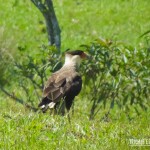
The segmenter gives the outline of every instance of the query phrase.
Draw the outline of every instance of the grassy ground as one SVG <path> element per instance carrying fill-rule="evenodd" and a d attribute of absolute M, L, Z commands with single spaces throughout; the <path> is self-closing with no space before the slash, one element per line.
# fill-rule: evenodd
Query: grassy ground
<path fill-rule="evenodd" d="M 133 45 L 137 45 L 138 37 L 143 33 L 150 29 L 149 3 L 149 0 L 137 0 L 139 1 L 133 0 L 129 1 L 119 0 L 109 1 L 111 0 L 99 1 L 93 0 L 83 1 L 79 0 L 77 1 L 57 0 L 53 2 L 62 32 L 62 50 L 69 48 L 76 48 L 83 44 L 88 43 L 99 37 L 105 38 L 114 39 L 126 42 Z M 22 46 L 26 46 L 31 52 L 36 47 L 47 41 L 47 34 L 43 31 L 44 25 L 39 22 L 44 20 L 40 13 L 30 1 L 23 1 L 13 0 L 9 1 L 7 0 L 4 2 L 0 0 L 1 6 L 0 17 L 1 15 L 0 24 L 0 34 L 3 30 L 4 35 L 8 40 L 15 39 L 11 47 Z"/>
<path fill-rule="evenodd" d="M 24 149 L 31 149 L 35 150 L 40 149 L 59 149 L 70 150 L 83 149 L 87 150 L 112 149 L 147 149 L 150 147 L 133 147 L 129 146 L 129 139 L 133 138 L 138 139 L 150 139 L 150 111 L 146 112 L 141 111 L 141 115 L 137 116 L 134 111 L 129 115 L 133 116 L 129 119 L 124 112 L 117 108 L 113 109 L 110 114 L 109 118 L 101 119 L 108 110 L 102 109 L 100 114 L 93 120 L 89 121 L 88 116 L 90 104 L 89 99 L 84 99 L 84 95 L 78 97 L 75 106 L 75 111 L 70 124 L 68 122 L 67 117 L 55 116 L 51 116 L 48 114 L 34 113 L 27 110 L 19 104 L 15 103 L 11 99 L 0 93 L 0 150 L 11 150 L 15 149 L 19 150 Z M 138 42 L 138 38 L 141 34 L 150 29 L 149 0 L 132 0 L 128 1 L 122 0 L 107 0 L 103 1 L 91 0 L 84 1 L 80 0 L 76 1 L 59 0 L 55 0 L 54 3 L 55 8 L 62 31 L 62 50 L 69 48 L 78 48 L 79 45 L 88 43 L 99 37 L 113 39 L 126 42 L 135 46 Z M 26 47 L 26 51 L 34 54 L 34 50 L 43 43 L 47 43 L 47 34 L 42 30 L 45 28 L 44 24 L 39 23 L 44 20 L 40 13 L 30 1 L 6 0 L 4 1 L 0 0 L 0 47 L 9 53 L 12 52 L 17 54 L 17 46 Z"/>
<path fill-rule="evenodd" d="M 134 138 L 137 139 L 148 139 L 150 131 L 149 124 L 150 119 L 149 118 L 150 112 L 142 113 L 141 116 L 135 116 L 129 121 L 125 114 L 114 110 L 112 112 L 107 120 L 108 121 L 100 120 L 101 115 L 94 120 L 89 121 L 87 115 L 78 110 L 80 108 L 75 108 L 75 112 L 71 120 L 71 125 L 68 121 L 67 117 L 55 116 L 49 116 L 49 113 L 45 114 L 37 113 L 30 112 L 18 105 L 19 109 L 16 109 L 16 104 L 11 104 L 10 108 L 7 108 L 7 110 L 3 111 L 0 117 L 0 123 L 1 127 L 0 132 L 0 149 L 6 149 L 4 150 L 15 149 L 43 149 L 41 150 L 50 149 L 57 149 L 72 150 L 83 149 L 87 150 L 111 149 L 148 149 L 148 147 L 133 147 L 129 145 L 129 140 Z"/>

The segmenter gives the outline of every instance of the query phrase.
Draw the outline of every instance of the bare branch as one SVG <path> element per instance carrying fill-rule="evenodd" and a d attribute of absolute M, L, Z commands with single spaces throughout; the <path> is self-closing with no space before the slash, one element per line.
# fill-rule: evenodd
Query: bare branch
<path fill-rule="evenodd" d="M 23 105 L 27 108 L 35 112 L 37 112 L 38 109 L 26 103 L 21 99 L 17 97 L 13 94 L 11 94 L 6 90 L 2 87 L 0 86 L 1 91 L 12 99 L 16 102 L 17 102 Z"/>

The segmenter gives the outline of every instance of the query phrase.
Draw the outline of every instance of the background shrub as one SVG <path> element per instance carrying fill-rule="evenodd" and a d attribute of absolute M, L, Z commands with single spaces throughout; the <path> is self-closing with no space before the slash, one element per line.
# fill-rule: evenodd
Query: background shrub
<path fill-rule="evenodd" d="M 90 45 L 82 45 L 82 47 L 86 48 L 92 57 L 90 61 L 86 63 L 83 67 L 83 73 L 85 76 L 85 83 L 86 87 L 89 92 L 88 96 L 92 103 L 90 114 L 90 118 L 94 118 L 94 117 L 99 111 L 103 107 L 105 108 L 107 102 L 109 105 L 109 110 L 114 107 L 115 103 L 119 108 L 123 109 L 128 113 L 131 105 L 136 111 L 138 113 L 139 106 L 146 111 L 150 104 L 149 102 L 150 92 L 150 83 L 149 76 L 150 72 L 149 67 L 150 69 L 149 45 L 142 47 L 138 50 L 132 46 L 126 45 L 123 43 L 118 42 L 114 42 L 107 40 L 98 39 Z"/>

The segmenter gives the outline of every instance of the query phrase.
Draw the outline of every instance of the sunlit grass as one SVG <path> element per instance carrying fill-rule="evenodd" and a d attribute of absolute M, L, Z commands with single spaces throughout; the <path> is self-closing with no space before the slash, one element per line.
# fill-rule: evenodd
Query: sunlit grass
<path fill-rule="evenodd" d="M 95 1 L 97 0 L 91 1 L 92 0 L 86 1 L 81 0 L 77 1 L 70 1 L 62 0 L 61 2 L 58 0 L 55 5 L 56 10 L 62 30 L 62 43 L 63 47 L 68 48 L 68 46 L 75 48 L 84 43 L 91 42 L 91 39 L 95 39 L 100 37 L 118 40 L 126 42 L 130 44 L 136 45 L 139 35 L 146 31 L 150 29 L 150 23 L 148 20 L 150 19 L 149 14 L 148 8 L 149 2 L 148 0 L 144 1 L 140 0 L 139 1 L 133 0 L 129 1 L 117 0 L 112 1 L 108 0 L 102 1 Z"/>
<path fill-rule="evenodd" d="M 139 36 L 145 32 L 149 30 L 150 26 L 149 5 L 149 0 L 137 0 L 139 1 L 133 0 L 129 1 L 117 0 L 112 1 L 108 0 L 102 1 L 91 0 L 85 1 L 80 0 L 76 1 L 56 0 L 54 4 L 55 9 L 61 29 L 62 41 L 62 50 L 69 48 L 78 48 L 82 44 L 88 43 L 100 37 L 105 38 L 113 39 L 129 43 L 129 44 L 136 45 Z M 20 1 L 12 0 L 10 1 L 6 0 L 5 2 L 1 1 L 0 9 L 1 7 L 1 16 L 0 23 L 1 27 L 4 27 L 5 31 L 9 37 L 15 38 L 16 42 L 16 46 L 26 46 L 27 50 L 32 51 L 37 47 L 43 43 L 47 43 L 47 34 L 42 30 L 45 26 L 39 23 L 41 21 L 45 22 L 42 15 L 39 11 L 30 1 Z"/>
<path fill-rule="evenodd" d="M 1 130 L 0 135 L 0 148 L 3 149 L 47 149 L 47 147 L 51 147 L 51 149 L 67 149 L 65 150 L 87 149 L 91 150 L 92 149 L 116 149 L 121 148 L 127 149 L 131 148 L 129 145 L 129 138 L 148 138 L 150 130 L 148 120 L 149 113 L 142 113 L 142 115 L 138 117 L 134 118 L 130 121 L 127 119 L 126 115 L 121 112 L 119 117 L 115 114 L 112 114 L 115 119 L 111 120 L 111 115 L 108 122 L 103 120 L 97 119 L 89 121 L 89 119 L 80 113 L 80 117 L 75 113 L 71 118 L 71 125 L 68 121 L 67 117 L 55 116 L 49 116 L 49 113 L 43 115 L 42 113 L 33 113 L 28 111 L 24 112 L 24 110 L 19 110 L 19 109 L 14 112 L 13 110 L 3 112 L 0 117 Z"/>

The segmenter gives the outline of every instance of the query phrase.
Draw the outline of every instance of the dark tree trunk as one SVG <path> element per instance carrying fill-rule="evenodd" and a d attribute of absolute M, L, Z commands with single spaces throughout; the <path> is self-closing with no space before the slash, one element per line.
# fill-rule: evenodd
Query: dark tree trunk
<path fill-rule="evenodd" d="M 46 25 L 48 36 L 48 40 L 50 45 L 55 45 L 57 48 L 59 53 L 60 53 L 61 41 L 61 31 L 58 23 L 57 18 L 55 14 L 54 7 L 53 9 L 53 4 L 52 0 L 44 0 L 44 2 L 41 0 L 31 0 L 33 3 L 40 11 L 43 15 L 45 19 L 46 23 Z"/>

